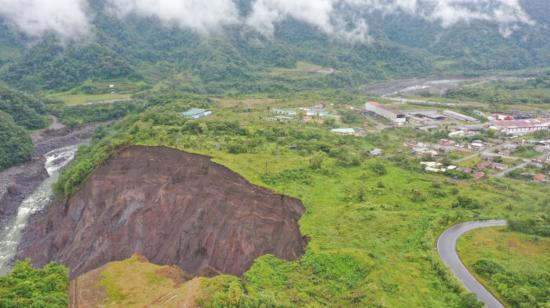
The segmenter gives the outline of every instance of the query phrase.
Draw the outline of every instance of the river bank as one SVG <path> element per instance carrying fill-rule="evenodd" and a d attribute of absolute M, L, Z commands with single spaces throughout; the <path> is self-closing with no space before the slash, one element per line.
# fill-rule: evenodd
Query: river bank
<path fill-rule="evenodd" d="M 48 176 L 45 166 L 46 163 L 45 154 L 54 150 L 69 146 L 78 144 L 84 140 L 89 139 L 98 124 L 93 124 L 74 129 L 54 124 L 47 129 L 33 134 L 34 150 L 30 161 L 21 165 L 15 166 L 0 172 L 0 228 L 3 224 L 2 221 L 16 213 L 18 205 L 34 191 Z"/>
<path fill-rule="evenodd" d="M 25 225 L 30 215 L 47 204 L 52 195 L 51 187 L 57 178 L 59 171 L 73 159 L 79 145 L 87 142 L 98 124 L 93 124 L 74 129 L 59 125 L 55 120 L 54 124 L 47 129 L 33 133 L 34 150 L 31 160 L 24 164 L 16 166 L 0 172 L 0 274 L 8 268 L 18 243 L 20 232 Z"/>

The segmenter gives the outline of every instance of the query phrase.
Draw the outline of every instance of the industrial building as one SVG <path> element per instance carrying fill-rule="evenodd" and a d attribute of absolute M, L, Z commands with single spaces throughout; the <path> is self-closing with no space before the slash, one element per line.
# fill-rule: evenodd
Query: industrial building
<path fill-rule="evenodd" d="M 536 119 L 518 120 L 510 120 L 494 121 L 491 126 L 491 128 L 498 130 L 509 135 L 520 135 L 542 130 L 550 130 L 550 118 L 534 118 Z"/>
<path fill-rule="evenodd" d="M 477 119 L 460 113 L 449 110 L 444 110 L 443 113 L 446 116 L 450 118 L 452 118 L 456 120 L 467 122 L 479 123 L 480 121 Z"/>
<path fill-rule="evenodd" d="M 435 121 L 439 121 L 444 120 L 447 118 L 438 112 L 439 111 L 433 110 L 423 110 L 421 111 L 415 111 L 408 113 L 411 115 L 420 118 L 425 118 L 430 119 Z"/>
<path fill-rule="evenodd" d="M 397 113 L 381 105 L 380 103 L 372 101 L 370 101 L 366 103 L 365 107 L 368 112 L 371 112 L 389 120 L 398 125 L 402 125 L 402 124 L 406 123 L 407 119 L 405 114 L 403 113 Z"/>

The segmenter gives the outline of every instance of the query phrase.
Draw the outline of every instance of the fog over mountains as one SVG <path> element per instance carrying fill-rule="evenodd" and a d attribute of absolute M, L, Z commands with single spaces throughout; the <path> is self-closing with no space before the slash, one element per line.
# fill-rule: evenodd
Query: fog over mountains
<path fill-rule="evenodd" d="M 535 22 L 524 9 L 520 0 L 324 0 L 254 0 L 250 1 L 220 0 L 201 1 L 193 0 L 116 0 L 94 1 L 103 3 L 101 12 L 94 11 L 87 0 L 0 0 L 0 14 L 11 25 L 30 36 L 41 36 L 50 31 L 62 38 L 78 39 L 92 33 L 94 16 L 98 13 L 104 13 L 124 19 L 130 15 L 157 18 L 167 25 L 174 25 L 202 33 L 209 33 L 230 25 L 245 25 L 268 37 L 273 35 L 277 24 L 290 18 L 308 24 L 327 34 L 350 40 L 364 42 L 369 40 L 369 14 L 405 14 L 436 23 L 444 27 L 448 27 L 461 23 L 484 21 L 497 25 L 503 34 L 507 36 L 522 26 L 533 26 Z"/>
<path fill-rule="evenodd" d="M 202 88 L 209 83 L 208 90 L 233 89 L 252 91 L 289 87 L 279 77 L 269 74 L 273 68 L 294 68 L 299 61 L 333 69 L 333 73 L 316 80 L 305 82 L 304 87 L 333 87 L 352 86 L 375 80 L 439 74 L 468 74 L 494 70 L 514 70 L 550 66 L 550 19 L 547 0 L 234 0 L 24 0 L 0 0 L 0 80 L 23 90 L 68 89 L 89 80 L 137 79 L 155 83 L 168 76 L 183 74 Z"/>

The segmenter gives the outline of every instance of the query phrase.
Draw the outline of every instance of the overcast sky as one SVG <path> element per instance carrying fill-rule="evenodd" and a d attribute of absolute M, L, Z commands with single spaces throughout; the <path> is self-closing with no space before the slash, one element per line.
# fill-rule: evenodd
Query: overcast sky
<path fill-rule="evenodd" d="M 487 21 L 497 24 L 504 35 L 510 34 L 518 25 L 533 23 L 521 6 L 518 0 L 253 0 L 251 15 L 245 17 L 239 16 L 238 10 L 233 0 L 108 0 L 108 13 L 123 19 L 130 14 L 158 18 L 167 24 L 173 25 L 203 33 L 218 31 L 226 25 L 245 24 L 268 37 L 272 35 L 275 24 L 290 17 L 316 27 L 329 35 L 356 41 L 368 41 L 368 21 L 364 17 L 365 12 L 378 12 L 382 14 L 403 13 L 417 16 L 440 24 L 445 27 L 451 26 L 457 23 L 479 20 Z M 90 24 L 91 14 L 86 0 L 0 0 L 0 15 L 20 31 L 32 36 L 38 37 L 51 31 L 64 39 L 79 39 L 93 32 Z M 343 11 L 343 7 L 353 8 Z"/>

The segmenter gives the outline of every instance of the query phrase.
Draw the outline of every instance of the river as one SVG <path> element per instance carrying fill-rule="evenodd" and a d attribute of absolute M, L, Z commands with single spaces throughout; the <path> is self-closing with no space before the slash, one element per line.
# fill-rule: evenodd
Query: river
<path fill-rule="evenodd" d="M 45 154 L 45 166 L 48 176 L 32 194 L 23 200 L 18 209 L 17 214 L 8 221 L 0 232 L 0 276 L 5 274 L 10 270 L 13 263 L 13 259 L 17 252 L 17 248 L 19 244 L 23 231 L 26 226 L 31 215 L 43 209 L 51 200 L 53 196 L 52 185 L 57 181 L 60 170 L 70 162 L 74 157 L 79 145 L 72 145 L 53 150 Z"/>

